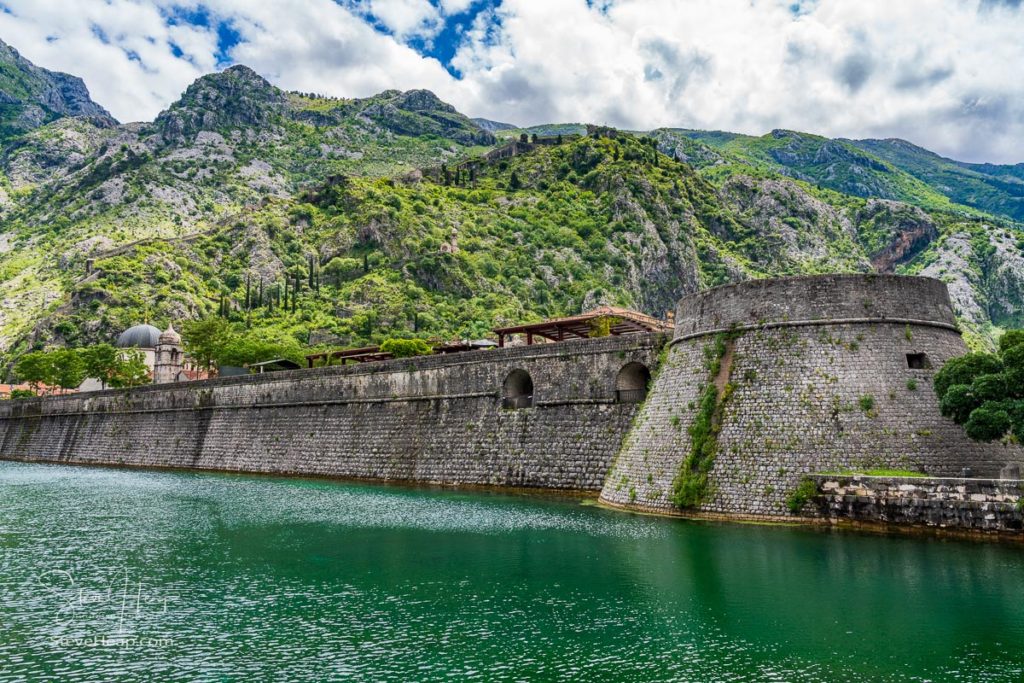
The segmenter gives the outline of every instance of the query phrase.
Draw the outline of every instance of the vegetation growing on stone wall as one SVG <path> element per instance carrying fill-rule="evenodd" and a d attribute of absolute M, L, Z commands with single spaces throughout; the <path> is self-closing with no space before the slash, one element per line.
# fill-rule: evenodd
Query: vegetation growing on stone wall
<path fill-rule="evenodd" d="M 793 491 L 786 497 L 786 505 L 790 512 L 794 514 L 799 514 L 808 502 L 818 495 L 818 490 L 817 484 L 814 479 L 808 477 L 804 477 Z"/>
<path fill-rule="evenodd" d="M 924 478 L 929 475 L 918 471 L 899 469 L 877 468 L 870 468 L 868 469 L 847 469 L 836 471 L 831 471 L 821 472 L 820 474 L 828 476 L 857 476 L 855 475 L 874 477 L 911 478 Z"/>
<path fill-rule="evenodd" d="M 717 454 L 717 440 L 723 408 L 734 388 L 730 383 L 726 385 L 720 396 L 716 381 L 722 371 L 722 363 L 728 349 L 728 344 L 734 336 L 731 332 L 716 335 L 713 343 L 704 349 L 706 370 L 708 378 L 698 401 L 697 410 L 688 429 L 691 442 L 690 450 L 673 482 L 671 501 L 678 507 L 688 509 L 696 508 L 706 500 L 708 493 L 708 478 Z"/>
<path fill-rule="evenodd" d="M 1018 441 L 1024 441 L 1024 331 L 1012 330 L 1000 337 L 998 353 L 972 353 L 949 360 L 935 376 L 934 385 L 940 400 L 941 413 L 963 426 L 968 436 L 974 440 L 990 442 L 1011 435 Z"/>

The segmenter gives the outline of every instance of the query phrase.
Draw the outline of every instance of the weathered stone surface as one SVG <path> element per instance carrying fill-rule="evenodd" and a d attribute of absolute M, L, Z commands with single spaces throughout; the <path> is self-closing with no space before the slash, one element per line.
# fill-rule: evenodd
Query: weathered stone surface
<path fill-rule="evenodd" d="M 690 428 L 697 413 L 700 394 L 709 381 L 708 360 L 718 334 L 730 334 L 734 348 L 727 377 L 732 393 L 723 405 L 714 464 L 709 474 L 708 496 L 699 512 L 789 516 L 786 500 L 805 474 L 879 468 L 911 470 L 938 476 L 956 476 L 967 466 L 979 477 L 997 477 L 1006 463 L 1024 461 L 1020 448 L 972 442 L 958 425 L 941 416 L 931 382 L 935 372 L 947 359 L 967 352 L 954 323 L 946 287 L 938 280 L 892 276 L 822 276 L 746 282 L 717 288 L 680 301 L 675 337 L 664 367 L 603 487 L 601 499 L 614 505 L 668 512 L 675 509 L 670 499 L 673 482 L 691 448 Z M 925 368 L 909 368 L 908 354 L 923 354 Z M 868 493 L 850 488 L 841 495 L 862 496 Z"/>
<path fill-rule="evenodd" d="M 804 512 L 836 520 L 935 527 L 960 530 L 1019 532 L 1024 528 L 1024 513 L 1019 503 L 1024 497 L 1024 481 L 997 479 L 963 481 L 958 479 L 920 478 L 840 477 L 816 476 L 820 496 Z M 863 491 L 862 495 L 852 496 L 847 493 L 853 484 Z M 965 494 L 968 489 L 977 492 Z"/>
<path fill-rule="evenodd" d="M 660 339 L 652 336 L 633 336 L 399 360 L 361 365 L 279 373 L 3 403 L 0 407 L 0 457 L 10 459 L 316 475 L 453 484 L 472 484 L 598 490 L 638 407 L 614 402 L 618 370 L 632 361 L 654 367 Z M 511 410 L 501 408 L 502 382 L 513 369 L 525 369 L 533 379 L 535 408 Z"/>

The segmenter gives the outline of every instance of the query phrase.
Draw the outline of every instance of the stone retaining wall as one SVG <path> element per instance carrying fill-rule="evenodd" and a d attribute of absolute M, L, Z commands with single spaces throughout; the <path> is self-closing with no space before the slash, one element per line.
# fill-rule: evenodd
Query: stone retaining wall
<path fill-rule="evenodd" d="M 818 485 L 819 497 L 805 507 L 807 512 L 831 519 L 885 524 L 926 526 L 954 530 L 998 532 L 1020 532 L 1024 526 L 1024 511 L 1021 507 L 1024 490 L 1024 480 L 937 478 L 907 478 L 817 475 L 813 478 Z"/>
<path fill-rule="evenodd" d="M 615 403 L 618 371 L 632 361 L 654 369 L 663 337 L 636 335 L 277 373 L 0 403 L 0 458 L 74 463 L 164 467 L 399 480 L 447 484 L 472 484 L 598 490 L 637 410 L 637 404 Z M 502 409 L 503 380 L 515 369 L 528 371 L 534 384 L 533 408 Z"/>

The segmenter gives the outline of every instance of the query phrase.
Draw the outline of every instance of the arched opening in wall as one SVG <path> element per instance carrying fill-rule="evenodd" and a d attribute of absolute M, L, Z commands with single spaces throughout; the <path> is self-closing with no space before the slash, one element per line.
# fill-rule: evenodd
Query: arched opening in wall
<path fill-rule="evenodd" d="M 506 378 L 503 385 L 503 407 L 509 409 L 530 408 L 533 404 L 534 387 L 532 379 L 527 371 L 520 369 L 515 369 Z"/>
<path fill-rule="evenodd" d="M 619 372 L 616 381 L 615 399 L 619 403 L 640 403 L 646 398 L 651 377 L 649 369 L 641 363 L 631 362 L 622 367 Z"/>

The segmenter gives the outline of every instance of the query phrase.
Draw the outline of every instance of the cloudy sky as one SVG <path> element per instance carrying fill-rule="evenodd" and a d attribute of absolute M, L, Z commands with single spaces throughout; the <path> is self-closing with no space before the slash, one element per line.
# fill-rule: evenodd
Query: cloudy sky
<path fill-rule="evenodd" d="M 81 0 L 0 0 L 0 37 L 39 65 L 83 76 L 95 99 L 122 121 L 151 119 L 199 75 L 237 63 L 247 64 L 283 88 L 342 96 L 366 96 L 387 88 L 429 88 L 467 114 L 520 124 L 579 121 L 643 129 L 661 126 L 708 128 L 759 134 L 781 127 L 844 137 L 901 137 L 963 161 L 1024 162 L 1024 2 L 1020 0 Z"/>

